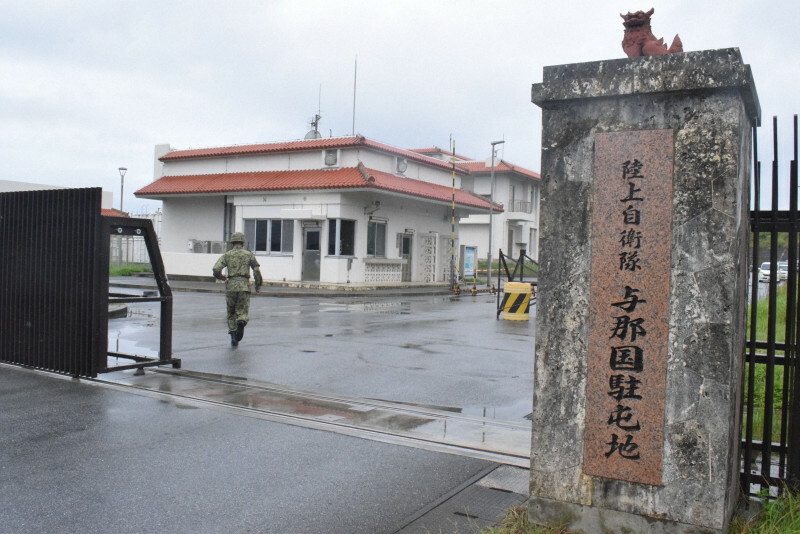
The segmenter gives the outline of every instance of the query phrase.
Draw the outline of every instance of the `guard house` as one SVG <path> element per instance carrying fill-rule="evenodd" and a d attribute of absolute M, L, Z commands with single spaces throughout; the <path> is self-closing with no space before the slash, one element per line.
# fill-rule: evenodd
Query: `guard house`
<path fill-rule="evenodd" d="M 173 275 L 209 276 L 216 258 L 226 250 L 228 237 L 234 232 L 243 231 L 247 239 L 246 247 L 257 255 L 265 281 L 367 285 L 411 282 L 424 283 L 444 283 L 449 281 L 453 204 L 458 237 L 458 221 L 466 217 L 489 213 L 490 203 L 485 198 L 461 189 L 462 181 L 470 172 L 464 166 L 386 145 L 360 136 L 306 139 L 288 142 L 182 150 L 165 145 L 156 145 L 154 182 L 135 192 L 137 197 L 163 201 L 161 235 L 162 254 L 167 272 Z M 491 208 L 495 214 L 503 211 L 499 204 Z"/>

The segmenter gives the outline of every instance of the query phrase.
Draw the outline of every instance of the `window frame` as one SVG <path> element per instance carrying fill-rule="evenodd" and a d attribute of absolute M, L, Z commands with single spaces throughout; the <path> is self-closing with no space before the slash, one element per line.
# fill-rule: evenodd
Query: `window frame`
<path fill-rule="evenodd" d="M 328 256 L 345 257 L 355 257 L 355 252 L 356 220 L 350 219 L 334 218 L 336 219 L 328 219 L 328 246 L 327 248 Z M 345 235 L 343 240 L 343 230 L 353 235 Z"/>
<path fill-rule="evenodd" d="M 387 221 L 369 220 L 367 227 L 367 256 L 377 258 L 386 258 L 386 245 L 387 225 Z M 381 244 L 383 250 L 379 250 Z"/>
<path fill-rule="evenodd" d="M 247 238 L 248 249 L 258 255 L 289 256 L 294 255 L 294 231 L 295 223 L 294 219 L 266 218 L 255 218 L 251 219 L 243 219 L 245 234 Z"/>

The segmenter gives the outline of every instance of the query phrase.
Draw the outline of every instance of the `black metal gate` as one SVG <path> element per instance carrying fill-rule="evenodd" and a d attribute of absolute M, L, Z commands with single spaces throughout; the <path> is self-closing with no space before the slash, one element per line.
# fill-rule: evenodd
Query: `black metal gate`
<path fill-rule="evenodd" d="M 794 152 L 789 171 L 788 184 L 788 211 L 779 207 L 787 189 L 780 187 L 779 171 L 777 119 L 773 119 L 773 160 L 769 185 L 771 192 L 771 210 L 761 210 L 762 180 L 757 148 L 757 130 L 753 129 L 754 162 L 753 212 L 751 210 L 752 263 L 749 324 L 742 413 L 742 484 L 744 492 L 749 495 L 776 496 L 785 485 L 800 487 L 800 361 L 798 351 L 798 333 L 800 329 L 800 315 L 798 311 L 798 175 L 798 122 L 794 116 Z"/>
<path fill-rule="evenodd" d="M 0 361 L 78 376 L 95 377 L 99 373 L 122 368 L 167 364 L 180 367 L 180 360 L 171 359 L 172 298 L 150 220 L 102 217 L 101 212 L 101 188 L 0 193 L 0 288 Z M 133 366 L 108 368 L 109 243 L 113 225 L 114 232 L 126 235 L 144 235 L 159 290 L 159 297 L 126 299 L 122 297 L 116 301 L 158 300 L 162 302 L 160 355 L 158 359 L 119 354 L 135 361 Z"/>

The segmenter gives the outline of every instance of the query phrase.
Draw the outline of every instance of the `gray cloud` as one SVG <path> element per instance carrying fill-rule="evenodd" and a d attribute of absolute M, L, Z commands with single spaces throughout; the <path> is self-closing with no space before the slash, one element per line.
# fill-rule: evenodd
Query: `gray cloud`
<path fill-rule="evenodd" d="M 158 204 L 133 198 L 132 192 L 152 180 L 154 144 L 168 142 L 181 148 L 300 139 L 309 128 L 308 121 L 321 106 L 323 135 L 349 135 L 352 129 L 354 60 L 358 56 L 356 131 L 378 141 L 402 147 L 447 146 L 452 135 L 459 153 L 476 158 L 489 157 L 489 142 L 505 137 L 504 158 L 539 171 L 540 111 L 530 103 L 529 91 L 545 65 L 623 58 L 620 12 L 652 7 L 624 2 L 489 1 L 331 1 L 157 2 L 146 0 L 132 3 L 11 1 L 0 8 L 0 156 L 5 179 L 81 187 L 100 186 L 119 195 L 118 166 L 127 166 L 125 208 L 142 209 Z M 771 2 L 757 9 L 747 0 L 733 0 L 720 5 L 683 1 L 654 6 L 653 31 L 669 40 L 679 32 L 687 50 L 738 47 L 754 71 L 765 119 L 777 114 L 788 138 L 791 115 L 799 110 L 794 88 L 800 77 L 792 23 L 800 18 L 800 7 L 791 1 Z M 770 146 L 771 134 L 761 132 L 762 147 Z"/>

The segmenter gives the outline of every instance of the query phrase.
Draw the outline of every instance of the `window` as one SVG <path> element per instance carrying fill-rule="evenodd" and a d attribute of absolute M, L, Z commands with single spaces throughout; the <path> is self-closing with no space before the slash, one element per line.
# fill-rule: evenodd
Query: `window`
<path fill-rule="evenodd" d="M 293 252 L 293 244 L 294 224 L 294 220 L 270 219 L 244 219 L 244 231 L 247 242 L 245 247 L 254 252 L 258 252 L 276 254 L 289 254 Z"/>
<path fill-rule="evenodd" d="M 367 235 L 367 255 L 377 257 L 385 257 L 386 243 L 386 222 L 369 221 Z"/>
<path fill-rule="evenodd" d="M 328 255 L 341 256 L 353 256 L 355 247 L 355 221 L 343 219 L 330 219 L 328 222 Z"/>

